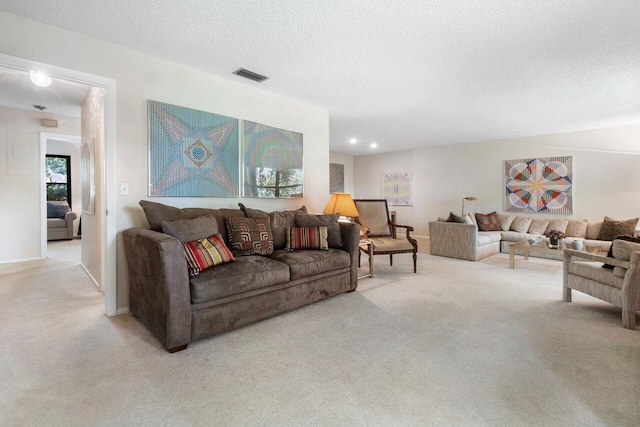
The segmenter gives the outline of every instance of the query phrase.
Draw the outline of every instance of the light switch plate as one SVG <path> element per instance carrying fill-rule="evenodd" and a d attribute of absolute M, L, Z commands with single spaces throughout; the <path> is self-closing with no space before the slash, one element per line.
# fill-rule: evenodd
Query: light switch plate
<path fill-rule="evenodd" d="M 120 194 L 124 196 L 126 196 L 130 195 L 129 184 L 129 183 L 122 182 L 120 185 Z"/>

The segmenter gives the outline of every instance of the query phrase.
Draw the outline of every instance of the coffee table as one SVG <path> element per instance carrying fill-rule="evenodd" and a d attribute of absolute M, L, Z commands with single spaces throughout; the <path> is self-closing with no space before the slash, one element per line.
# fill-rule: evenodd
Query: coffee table
<path fill-rule="evenodd" d="M 509 257 L 509 269 L 515 269 L 515 252 L 518 248 L 524 252 L 524 260 L 529 260 L 529 252 L 546 253 L 556 254 L 564 252 L 562 251 L 568 247 L 566 243 L 558 247 L 549 247 L 547 242 L 534 243 L 530 240 L 522 240 L 510 246 Z M 600 249 L 596 246 L 592 246 L 584 245 L 582 250 L 592 253 L 598 253 Z"/>

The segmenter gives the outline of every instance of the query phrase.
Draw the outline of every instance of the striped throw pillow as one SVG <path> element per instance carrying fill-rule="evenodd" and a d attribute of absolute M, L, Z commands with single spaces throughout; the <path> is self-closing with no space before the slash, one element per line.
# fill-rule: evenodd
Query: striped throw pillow
<path fill-rule="evenodd" d="M 305 249 L 315 249 L 328 250 L 328 227 L 324 226 L 318 227 L 286 227 L 286 250 Z"/>
<path fill-rule="evenodd" d="M 221 234 L 216 234 L 207 238 L 199 239 L 182 243 L 188 267 L 189 276 L 196 276 L 202 271 L 213 266 L 233 261 L 235 260 L 232 253 L 226 246 Z"/>

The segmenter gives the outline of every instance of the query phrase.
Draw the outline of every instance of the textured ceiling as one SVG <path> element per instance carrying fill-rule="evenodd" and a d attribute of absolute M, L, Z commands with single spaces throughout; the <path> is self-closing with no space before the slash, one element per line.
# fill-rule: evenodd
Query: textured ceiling
<path fill-rule="evenodd" d="M 82 102 L 89 90 L 89 86 L 77 83 L 52 78 L 52 84 L 45 88 L 36 86 L 32 83 L 28 72 L 0 67 L 0 106 L 33 111 L 37 111 L 32 105 L 41 105 L 46 107 L 45 112 L 72 117 L 80 117 Z"/>
<path fill-rule="evenodd" d="M 166 0 L 0 0 L 0 9 L 180 63 L 330 109 L 331 149 L 348 154 L 371 154 L 370 142 L 378 142 L 377 153 L 423 146 L 462 143 L 628 124 L 640 122 L 640 3 L 636 0 L 403 0 L 317 1 L 248 0 L 244 1 Z M 240 66 L 271 77 L 260 85 L 230 74 Z M 347 141 L 355 136 L 360 141 L 353 146 Z"/>

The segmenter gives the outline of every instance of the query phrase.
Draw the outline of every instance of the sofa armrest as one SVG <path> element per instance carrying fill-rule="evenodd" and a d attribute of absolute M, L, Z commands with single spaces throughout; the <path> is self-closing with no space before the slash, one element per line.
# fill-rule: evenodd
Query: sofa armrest
<path fill-rule="evenodd" d="M 343 250 L 347 251 L 350 255 L 351 261 L 350 267 L 351 271 L 351 285 L 350 290 L 353 291 L 356 289 L 358 282 L 358 260 L 359 252 L 360 230 L 360 225 L 355 223 L 345 222 L 339 222 L 341 230 L 343 245 Z"/>
<path fill-rule="evenodd" d="M 570 262 L 573 257 L 580 258 L 590 261 L 595 261 L 605 263 L 616 267 L 629 268 L 631 262 L 621 260 L 614 258 L 605 256 L 572 249 L 564 249 L 563 253 L 564 259 Z"/>
<path fill-rule="evenodd" d="M 65 219 L 67 226 L 67 228 L 72 231 L 70 231 L 70 236 L 73 237 L 73 221 L 77 218 L 77 214 L 74 212 L 68 211 L 65 215 Z"/>
<path fill-rule="evenodd" d="M 158 337 L 168 350 L 188 344 L 191 340 L 191 298 L 187 266 L 183 249 L 179 240 L 169 235 L 142 228 L 134 228 L 123 231 L 123 235 L 129 274 L 129 283 L 130 311 Z"/>
<path fill-rule="evenodd" d="M 448 222 L 429 222 L 429 233 L 430 253 L 434 255 L 467 260 L 475 261 L 477 252 L 477 230 L 475 224 L 468 224 Z"/>

